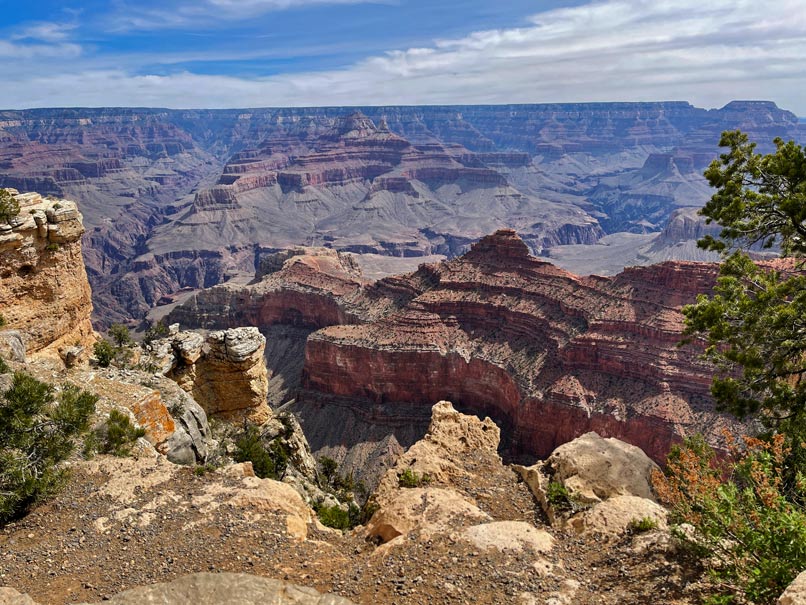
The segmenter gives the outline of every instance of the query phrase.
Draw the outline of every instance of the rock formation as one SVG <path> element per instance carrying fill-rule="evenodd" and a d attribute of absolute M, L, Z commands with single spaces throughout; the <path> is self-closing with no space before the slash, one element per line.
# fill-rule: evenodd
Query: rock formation
<path fill-rule="evenodd" d="M 423 265 L 416 272 L 366 284 L 342 255 L 316 248 L 267 258 L 267 273 L 248 286 L 223 286 L 200 292 L 169 316 L 190 326 L 221 327 L 250 323 L 273 335 L 268 364 L 282 380 L 282 388 L 272 389 L 272 402 L 279 405 L 298 395 L 293 409 L 299 414 L 314 450 L 339 459 L 351 456 L 352 446 L 363 444 L 350 465 L 369 472 L 369 459 L 411 444 L 425 432 L 432 402 L 449 397 L 459 408 L 489 415 L 503 426 L 507 452 L 546 456 L 556 447 L 590 430 L 638 445 L 657 461 L 663 460 L 671 444 L 687 433 L 703 431 L 716 441 L 731 421 L 714 413 L 709 391 L 712 369 L 700 359 L 697 346 L 678 347 L 684 323 L 680 308 L 711 288 L 717 273 L 716 264 L 669 262 L 653 266 L 631 268 L 611 278 L 576 276 L 530 255 L 527 247 L 514 232 L 503 230 L 482 239 L 464 256 L 439 264 Z M 282 334 L 283 327 L 302 331 Z"/>
<path fill-rule="evenodd" d="M 802 605 L 806 604 L 806 571 L 804 571 L 794 580 L 781 596 L 777 602 L 777 605 Z"/>
<path fill-rule="evenodd" d="M 267 374 L 264 356 L 266 338 L 255 328 L 243 327 L 211 332 L 206 338 L 196 332 L 178 332 L 178 325 L 171 325 L 172 334 L 166 338 L 155 341 L 149 345 L 153 361 L 163 374 L 175 380 L 181 388 L 193 396 L 210 416 L 219 417 L 234 421 L 248 420 L 257 424 L 264 424 L 272 415 L 267 403 Z"/>
<path fill-rule="evenodd" d="M 104 602 L 113 605 L 138 605 L 144 602 L 159 602 L 168 605 L 182 605 L 188 603 L 194 603 L 198 605 L 223 605 L 236 602 L 243 605 L 262 605 L 269 602 L 278 605 L 351 605 L 353 601 L 334 595 L 323 595 L 312 589 L 291 584 L 286 582 L 242 574 L 220 573 L 197 573 L 168 583 L 133 589 L 117 595 Z"/>
<path fill-rule="evenodd" d="M 334 326 L 313 333 L 307 341 L 300 411 L 330 401 L 377 416 L 378 406 L 401 408 L 413 417 L 418 406 L 429 406 L 431 401 L 449 398 L 462 409 L 490 415 L 504 426 L 510 451 L 545 456 L 558 446 L 591 429 L 636 444 L 657 460 L 663 459 L 671 444 L 687 432 L 703 431 L 713 436 L 728 421 L 715 416 L 709 396 L 711 369 L 699 360 L 696 348 L 678 348 L 682 329 L 680 306 L 709 289 L 717 273 L 714 265 L 691 263 L 629 269 L 613 278 L 580 278 L 530 256 L 524 243 L 512 231 L 502 231 L 483 239 L 465 256 L 439 265 L 424 267 L 403 281 L 411 293 L 378 318 L 362 324 Z M 380 282 L 372 293 L 391 285 Z"/>
<path fill-rule="evenodd" d="M 82 256 L 81 236 L 84 232 L 82 217 L 73 201 L 45 198 L 37 194 L 18 194 L 15 190 L 11 190 L 20 206 L 20 214 L 9 224 L 0 224 L 0 307 L 8 329 L 16 330 L 21 334 L 29 355 L 55 355 L 71 347 L 87 347 L 95 341 L 90 318 L 93 309 L 90 290 Z"/>

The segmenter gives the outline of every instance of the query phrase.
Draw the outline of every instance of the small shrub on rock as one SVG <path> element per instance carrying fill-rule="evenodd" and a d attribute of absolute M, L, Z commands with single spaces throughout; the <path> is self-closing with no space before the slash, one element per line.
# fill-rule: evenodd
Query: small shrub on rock
<path fill-rule="evenodd" d="M 46 384 L 23 372 L 15 372 L 11 386 L 0 398 L 0 462 L 0 525 L 25 513 L 32 505 L 56 492 L 67 474 L 60 465 L 74 450 L 76 437 L 87 430 L 98 397 L 71 385 L 65 386 L 57 397 L 52 385 Z"/>
<path fill-rule="evenodd" d="M 0 189 L 0 223 L 7 223 L 17 216 L 20 211 L 20 206 L 14 196 L 5 189 Z"/>
<path fill-rule="evenodd" d="M 550 481 L 546 490 L 546 498 L 550 505 L 559 509 L 571 509 L 572 505 L 570 495 L 566 487 L 562 483 L 555 481 Z"/>
<path fill-rule="evenodd" d="M 9 373 L 11 370 L 9 366 L 5 360 L 1 357 L 0 358 L 0 375 Z"/>
<path fill-rule="evenodd" d="M 279 439 L 275 439 L 267 447 L 262 438 L 259 428 L 253 425 L 248 425 L 241 436 L 235 442 L 236 450 L 234 456 L 235 462 L 252 462 L 253 468 L 256 475 L 261 478 L 281 479 L 285 474 L 288 465 L 289 455 L 285 447 Z"/>
<path fill-rule="evenodd" d="M 648 532 L 658 528 L 658 524 L 656 520 L 650 517 L 644 517 L 639 519 L 634 519 L 629 523 L 628 528 L 629 531 L 636 534 Z"/>
<path fill-rule="evenodd" d="M 415 471 L 410 468 L 406 468 L 399 477 L 399 486 L 406 488 L 414 488 L 419 487 L 422 485 L 430 483 L 431 479 L 429 475 L 425 474 L 421 476 Z"/>
<path fill-rule="evenodd" d="M 146 434 L 145 429 L 135 426 L 132 422 L 128 415 L 118 410 L 112 410 L 107 421 L 104 426 L 99 429 L 98 451 L 102 453 L 123 457 L 128 456 L 131 452 L 132 447 L 137 440 Z"/>

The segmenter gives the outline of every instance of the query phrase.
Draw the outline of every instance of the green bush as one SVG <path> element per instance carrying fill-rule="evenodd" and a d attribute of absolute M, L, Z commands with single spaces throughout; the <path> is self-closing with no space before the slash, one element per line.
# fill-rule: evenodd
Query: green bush
<path fill-rule="evenodd" d="M 259 477 L 264 478 L 281 479 L 285 474 L 288 464 L 289 455 L 285 447 L 279 439 L 273 440 L 267 447 L 262 440 L 259 428 L 253 425 L 248 425 L 242 434 L 235 442 L 236 450 L 234 456 L 235 462 L 251 462 L 255 473 Z"/>
<path fill-rule="evenodd" d="M 323 456 L 318 459 L 318 461 L 320 468 L 321 476 L 324 481 L 325 486 L 332 486 L 333 483 L 336 477 L 338 477 L 337 473 L 338 463 L 333 459 L 327 456 Z"/>
<path fill-rule="evenodd" d="M 59 244 L 54 242 L 50 242 L 52 243 L 49 243 L 45 246 L 45 250 L 49 252 L 55 252 L 59 250 L 60 248 Z"/>
<path fill-rule="evenodd" d="M 93 347 L 94 354 L 100 367 L 109 367 L 112 361 L 115 357 L 115 350 L 111 343 L 105 340 L 102 340 L 95 343 Z"/>
<path fill-rule="evenodd" d="M 709 603 L 754 603 L 758 605 L 772 604 L 786 587 L 806 566 L 806 477 L 801 468 L 796 471 L 796 481 L 790 487 L 785 480 L 789 453 L 784 434 L 776 434 L 767 439 L 746 438 L 743 448 L 731 443 L 731 457 L 721 461 L 701 437 L 689 439 L 670 453 L 665 474 L 656 472 L 652 481 L 659 498 L 672 509 L 672 522 L 691 524 L 695 532 L 676 531 L 678 537 L 708 567 L 713 583 L 713 595 Z"/>
<path fill-rule="evenodd" d="M 65 470 L 58 465 L 73 452 L 76 437 L 87 430 L 98 397 L 67 384 L 56 397 L 54 387 L 22 372 L 15 372 L 11 386 L 3 395 L 0 405 L 0 463 L 0 525 L 22 515 L 35 503 L 57 491 L 65 478 Z"/>
<path fill-rule="evenodd" d="M 20 206 L 16 199 L 5 189 L 0 189 L 0 222 L 7 223 L 18 215 L 20 211 Z"/>
<path fill-rule="evenodd" d="M 337 505 L 328 507 L 321 504 L 314 504 L 313 508 L 322 524 L 331 528 L 343 530 L 347 530 L 352 529 L 360 525 L 365 525 L 373 515 L 380 507 L 374 500 L 370 499 L 361 508 L 351 502 L 346 510 Z"/>
<path fill-rule="evenodd" d="M 339 505 L 329 506 L 317 505 L 313 507 L 322 524 L 328 527 L 341 530 L 347 530 L 351 528 L 350 510 L 343 510 Z M 357 509 L 356 505 L 351 505 L 351 508 Z"/>
<path fill-rule="evenodd" d="M 0 358 L 0 375 L 9 373 L 11 370 L 6 361 L 1 357 Z"/>
<path fill-rule="evenodd" d="M 117 324 L 117 323 L 110 326 L 107 332 L 118 348 L 124 347 L 132 342 L 131 336 L 128 327 L 122 324 Z"/>
<path fill-rule="evenodd" d="M 146 434 L 145 429 L 135 426 L 131 421 L 128 415 L 117 410 L 112 410 L 105 424 L 99 431 L 98 451 L 102 453 L 123 457 L 128 456 L 131 452 L 132 447 L 137 440 Z"/>
<path fill-rule="evenodd" d="M 566 487 L 561 482 L 551 481 L 548 485 L 546 491 L 546 498 L 549 503 L 556 508 L 563 509 L 571 509 L 571 500 L 570 495 Z"/>
<path fill-rule="evenodd" d="M 658 528 L 658 524 L 656 520 L 650 517 L 641 517 L 643 518 L 631 520 L 627 529 L 633 533 L 643 533 L 651 531 Z"/>
<path fill-rule="evenodd" d="M 429 475 L 425 474 L 421 476 L 415 471 L 410 468 L 406 468 L 399 477 L 399 486 L 406 488 L 413 488 L 421 486 L 421 485 L 430 483 L 431 479 Z"/>
<path fill-rule="evenodd" d="M 1 314 L 0 315 L 0 328 L 4 327 L 6 325 L 6 321 L 5 317 Z"/>
<path fill-rule="evenodd" d="M 143 340 L 144 344 L 151 344 L 155 340 L 166 337 L 169 333 L 169 329 L 162 320 L 160 320 L 146 329 Z"/>

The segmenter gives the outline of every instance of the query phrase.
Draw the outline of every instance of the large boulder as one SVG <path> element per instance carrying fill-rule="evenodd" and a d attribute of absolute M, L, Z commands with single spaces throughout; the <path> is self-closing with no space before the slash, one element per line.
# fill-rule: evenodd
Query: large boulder
<path fill-rule="evenodd" d="M 571 518 L 568 524 L 579 533 L 594 534 L 616 537 L 624 535 L 635 524 L 645 520 L 653 524 L 655 529 L 665 530 L 667 526 L 667 510 L 652 500 L 635 496 L 614 496 Z"/>
<path fill-rule="evenodd" d="M 554 482 L 562 484 L 573 498 L 578 501 L 594 503 L 614 496 L 631 495 L 655 501 L 651 483 L 651 475 L 658 467 L 641 449 L 614 438 L 603 438 L 594 432 L 589 432 L 557 448 L 545 462 L 544 469 Z"/>
<path fill-rule="evenodd" d="M 302 587 L 282 581 L 244 574 L 228 573 L 195 573 L 170 582 L 128 590 L 103 602 L 109 605 L 143 605 L 149 603 L 165 605 L 223 605 L 233 603 L 242 605 L 352 605 L 352 601 L 336 595 L 320 593 L 312 588 Z"/>
<path fill-rule="evenodd" d="M 0 587 L 0 605 L 37 605 L 37 603 L 30 598 L 27 594 L 22 594 L 10 587 Z"/>
<path fill-rule="evenodd" d="M 422 535 L 443 533 L 457 526 L 472 524 L 491 520 L 490 516 L 466 498 L 454 490 L 439 488 L 413 488 L 398 490 L 393 496 L 387 497 L 381 507 L 370 520 L 367 526 L 367 535 L 384 543 L 418 529 Z"/>
<path fill-rule="evenodd" d="M 545 553 L 551 551 L 554 545 L 554 539 L 548 532 L 538 529 L 525 521 L 496 521 L 466 528 L 462 533 L 462 537 L 482 550 L 497 550 L 503 552 L 519 553 L 526 550 L 538 553 Z"/>

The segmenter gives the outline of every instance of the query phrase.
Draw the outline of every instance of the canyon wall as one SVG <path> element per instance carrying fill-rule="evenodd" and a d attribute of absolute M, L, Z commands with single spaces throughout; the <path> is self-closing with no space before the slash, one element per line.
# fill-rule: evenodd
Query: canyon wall
<path fill-rule="evenodd" d="M 503 230 L 482 239 L 463 256 L 437 264 L 423 265 L 413 273 L 365 283 L 336 253 L 322 249 L 303 249 L 268 260 L 271 270 L 248 287 L 222 286 L 201 292 L 170 315 L 190 326 L 253 322 L 272 338 L 280 326 L 308 328 L 296 338 L 307 338 L 303 346 L 271 348 L 274 356 L 292 351 L 305 359 L 287 366 L 281 404 L 292 398 L 314 449 L 363 464 L 369 451 L 384 451 L 412 443 L 424 429 L 432 403 L 447 398 L 463 410 L 491 416 L 504 427 L 504 445 L 510 455 L 541 456 L 590 429 L 637 445 L 659 461 L 684 434 L 703 432 L 715 442 L 732 421 L 715 413 L 709 391 L 713 369 L 700 360 L 697 346 L 679 347 L 683 325 L 680 308 L 711 288 L 717 274 L 716 263 L 674 262 L 629 269 L 613 277 L 579 277 L 530 255 L 528 247 L 512 230 Z"/>
<path fill-rule="evenodd" d="M 722 130 L 741 128 L 767 152 L 774 136 L 803 141 L 805 130 L 794 115 L 768 102 L 732 102 L 720 109 L 704 110 L 684 102 L 345 108 L 273 108 L 242 110 L 174 110 L 118 108 L 0 111 L 0 184 L 74 199 L 80 204 L 86 223 L 84 254 L 95 301 L 95 320 L 100 328 L 114 321 L 138 320 L 153 306 L 187 288 L 209 287 L 242 272 L 253 272 L 259 249 L 318 244 L 343 251 L 400 256 L 460 255 L 477 239 L 500 228 L 516 228 L 534 254 L 547 254 L 551 248 L 594 244 L 606 233 L 659 233 L 677 208 L 700 207 L 711 195 L 700 173 L 718 151 L 716 145 Z M 660 258 L 699 258 L 693 246 L 683 244 L 613 257 L 614 273 L 626 264 L 651 262 Z M 575 271 L 589 273 L 601 251 L 576 252 Z"/>

